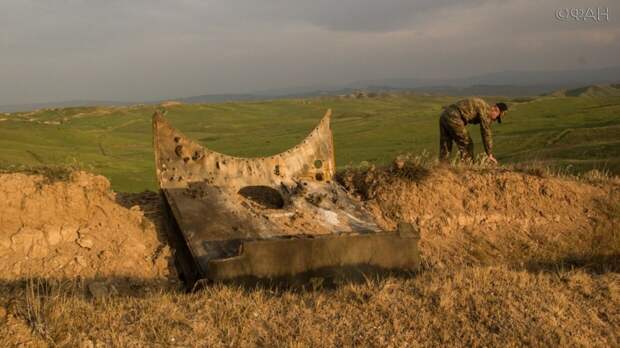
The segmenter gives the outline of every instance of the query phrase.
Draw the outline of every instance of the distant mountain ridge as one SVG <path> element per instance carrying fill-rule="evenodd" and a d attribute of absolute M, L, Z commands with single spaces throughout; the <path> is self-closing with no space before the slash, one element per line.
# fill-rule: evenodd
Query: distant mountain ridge
<path fill-rule="evenodd" d="M 476 75 L 464 78 L 446 79 L 425 79 L 401 78 L 358 81 L 350 84 L 349 87 L 357 88 L 370 85 L 382 85 L 403 88 L 416 88 L 434 86 L 447 86 L 460 87 L 478 85 L 506 85 L 521 86 L 544 85 L 572 85 L 574 87 L 592 84 L 605 84 L 614 83 L 620 80 L 620 66 L 591 69 L 557 70 L 544 70 L 540 71 L 532 70 L 517 70 L 496 72 Z"/>
<path fill-rule="evenodd" d="M 586 85 L 602 85 L 620 83 L 620 66 L 592 69 L 534 71 L 520 70 L 496 72 L 471 76 L 466 78 L 444 79 L 418 78 L 392 78 L 358 81 L 338 86 L 312 86 L 258 91 L 250 94 L 230 94 L 206 95 L 174 99 L 188 103 L 215 102 L 238 100 L 258 100 L 301 97 L 312 97 L 328 95 L 345 95 L 361 90 L 369 92 L 388 92 L 411 91 L 424 94 L 461 96 L 470 95 L 493 96 L 532 96 L 550 93 L 560 89 L 574 89 Z"/>
<path fill-rule="evenodd" d="M 620 96 L 620 84 L 611 84 L 609 85 L 591 85 L 577 88 L 573 89 L 564 89 L 552 92 L 548 95 L 558 97 L 601 97 Z"/>
<path fill-rule="evenodd" d="M 260 100 L 265 98 L 255 94 L 208 94 L 206 95 L 193 96 L 189 97 L 174 98 L 172 99 L 183 103 L 193 104 L 191 103 L 212 103 L 232 101 Z"/>
<path fill-rule="evenodd" d="M 102 106 L 140 104 L 157 104 L 166 100 L 174 100 L 185 103 L 210 103 L 232 101 L 265 100 L 270 99 L 350 94 L 356 91 L 362 90 L 370 92 L 389 92 L 410 91 L 426 94 L 463 96 L 467 95 L 496 96 L 532 96 L 552 93 L 558 90 L 570 90 L 592 85 L 610 85 L 620 83 L 620 65 L 606 68 L 591 69 L 528 71 L 505 71 L 476 75 L 464 78 L 446 79 L 414 78 L 391 78 L 359 81 L 341 85 L 296 87 L 270 90 L 265 90 L 243 94 L 209 94 L 176 98 L 167 98 L 159 100 L 127 102 L 101 101 L 94 100 L 70 101 L 0 106 L 0 112 L 26 111 L 41 108 L 98 105 Z"/>
<path fill-rule="evenodd" d="M 29 111 L 38 109 L 49 108 L 83 107 L 88 106 L 123 106 L 137 104 L 133 102 L 113 101 L 99 100 L 69 100 L 71 101 L 50 102 L 46 102 L 27 104 L 18 104 L 0 105 L 0 112 L 10 113 L 13 112 Z"/>

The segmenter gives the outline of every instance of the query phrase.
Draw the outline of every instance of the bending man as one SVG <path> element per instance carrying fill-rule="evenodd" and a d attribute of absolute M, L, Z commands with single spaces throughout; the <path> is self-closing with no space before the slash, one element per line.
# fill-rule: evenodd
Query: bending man
<path fill-rule="evenodd" d="M 497 163 L 492 151 L 492 140 L 491 123 L 496 120 L 501 124 L 501 117 L 508 109 L 506 104 L 501 102 L 491 106 L 483 100 L 479 98 L 468 98 L 457 102 L 446 107 L 441 115 L 439 123 L 440 131 L 440 159 L 446 161 L 451 153 L 453 140 L 457 145 L 462 159 L 469 160 L 474 160 L 474 147 L 472 139 L 466 127 L 469 124 L 480 124 L 482 139 L 485 151 L 490 162 Z"/>

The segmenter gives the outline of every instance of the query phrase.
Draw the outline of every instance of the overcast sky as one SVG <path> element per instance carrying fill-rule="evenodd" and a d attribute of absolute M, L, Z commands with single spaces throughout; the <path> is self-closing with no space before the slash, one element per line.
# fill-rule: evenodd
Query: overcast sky
<path fill-rule="evenodd" d="M 83 99 L 133 101 L 221 93 L 237 93 L 311 85 L 336 85 L 362 80 L 389 78 L 452 78 L 505 70 L 596 68 L 617 65 L 620 57 L 620 5 L 619 1 L 513 0 L 496 1 L 474 0 L 453 1 L 441 0 L 220 0 L 215 1 L 183 0 L 158 1 L 154 0 L 0 0 L 0 104 L 12 104 Z M 608 21 L 603 17 L 601 22 L 556 19 L 556 11 L 565 8 L 595 8 L 608 8 Z"/>

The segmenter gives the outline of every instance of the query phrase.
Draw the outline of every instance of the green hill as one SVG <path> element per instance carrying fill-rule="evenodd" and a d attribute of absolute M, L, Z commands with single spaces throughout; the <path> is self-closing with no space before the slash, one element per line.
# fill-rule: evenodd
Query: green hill
<path fill-rule="evenodd" d="M 559 90 L 549 94 L 550 96 L 557 97 L 605 97 L 620 96 L 620 84 L 612 84 L 610 85 L 591 85 L 583 87 L 567 90 Z"/>
<path fill-rule="evenodd" d="M 209 104 L 181 104 L 168 107 L 168 117 L 173 125 L 212 149 L 232 155 L 245 156 L 264 156 L 282 151 L 296 144 L 312 129 L 328 108 L 332 109 L 337 165 L 341 168 L 363 162 L 382 164 L 405 152 L 436 154 L 438 146 L 438 117 L 442 107 L 457 98 L 411 95 L 385 95 L 372 98 L 357 99 L 332 97 Z M 151 130 L 151 116 L 154 110 L 153 106 L 138 105 L 125 107 L 87 107 L 48 109 L 31 112 L 0 115 L 0 167 L 61 165 L 76 164 L 107 176 L 117 191 L 138 191 L 155 188 Z M 582 171 L 594 168 L 620 173 L 620 96 L 593 96 L 570 98 L 506 99 L 512 107 L 503 124 L 493 126 L 496 157 L 504 164 L 535 160 L 551 166 L 568 167 L 570 171 Z M 471 125 L 470 130 L 476 144 L 476 153 L 482 151 L 478 129 Z"/>

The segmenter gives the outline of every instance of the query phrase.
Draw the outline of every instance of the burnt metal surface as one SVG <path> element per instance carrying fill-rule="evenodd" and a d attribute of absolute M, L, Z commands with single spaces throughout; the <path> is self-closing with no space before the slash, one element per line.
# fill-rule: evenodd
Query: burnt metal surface
<path fill-rule="evenodd" d="M 158 111 L 153 117 L 153 132 L 157 176 L 170 218 L 174 220 L 169 224 L 177 253 L 186 254 L 182 271 L 190 284 L 199 279 L 222 280 L 249 278 L 256 279 L 273 279 L 291 277 L 298 275 L 341 274 L 345 269 L 349 270 L 413 270 L 418 266 L 417 233 L 383 232 L 358 201 L 347 194 L 339 185 L 332 181 L 335 173 L 334 149 L 330 124 L 331 113 L 329 109 L 316 128 L 298 145 L 277 155 L 259 158 L 242 158 L 225 155 L 208 149 L 189 139 L 171 126 Z"/>

